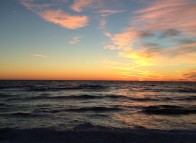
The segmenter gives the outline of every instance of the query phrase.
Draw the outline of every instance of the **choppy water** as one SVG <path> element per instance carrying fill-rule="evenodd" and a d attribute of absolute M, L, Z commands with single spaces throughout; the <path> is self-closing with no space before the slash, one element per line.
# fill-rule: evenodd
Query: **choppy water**
<path fill-rule="evenodd" d="M 70 129 L 83 124 L 88 124 L 105 127 L 124 128 L 137 128 L 154 129 L 169 130 L 173 129 L 188 130 L 196 129 L 196 83 L 176 82 L 131 82 L 109 81 L 0 81 L 0 127 L 3 128 L 39 128 L 47 128 L 59 130 Z"/>

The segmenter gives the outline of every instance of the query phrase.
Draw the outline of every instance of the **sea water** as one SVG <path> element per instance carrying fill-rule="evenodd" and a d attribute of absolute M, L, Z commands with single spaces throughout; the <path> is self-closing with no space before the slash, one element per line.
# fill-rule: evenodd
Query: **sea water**
<path fill-rule="evenodd" d="M 12 129 L 38 129 L 36 128 L 48 129 L 56 131 L 73 130 L 79 128 L 87 129 L 85 128 L 99 127 L 103 129 L 129 129 L 162 130 L 166 131 L 173 130 L 192 130 L 196 130 L 196 82 L 148 82 L 114 81 L 0 81 L 0 128 L 3 129 L 7 128 Z"/>

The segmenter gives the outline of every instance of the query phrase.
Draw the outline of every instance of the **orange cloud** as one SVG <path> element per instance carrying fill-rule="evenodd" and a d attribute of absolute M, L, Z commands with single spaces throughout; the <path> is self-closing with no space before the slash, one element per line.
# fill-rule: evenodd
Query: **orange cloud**
<path fill-rule="evenodd" d="M 157 64 L 154 60 L 154 57 L 156 56 L 146 53 L 144 52 L 146 51 L 138 50 L 130 50 L 132 51 L 127 52 L 129 51 L 121 52 L 119 54 L 120 56 L 132 59 L 134 59 L 133 61 L 136 65 L 143 66 L 151 66 Z"/>
<path fill-rule="evenodd" d="M 182 76 L 181 74 L 182 77 L 182 80 L 189 81 L 196 81 L 196 69 L 192 69 L 184 72 L 182 72 Z"/>
<path fill-rule="evenodd" d="M 84 8 L 90 6 L 92 2 L 92 0 L 74 0 L 73 4 L 71 5 L 71 9 L 77 12 L 81 12 Z"/>
<path fill-rule="evenodd" d="M 59 5 L 68 1 L 66 0 L 51 1 L 47 3 L 39 3 L 39 1 L 33 0 L 27 1 L 29 0 L 20 0 L 21 4 L 27 8 L 28 9 L 34 12 L 40 16 L 45 20 L 52 23 L 59 25 L 65 28 L 71 29 L 75 29 L 83 27 L 87 25 L 89 20 L 87 16 L 85 16 L 71 15 L 66 12 L 65 12 L 62 10 L 55 10 L 51 9 L 53 5 L 54 6 Z"/>
<path fill-rule="evenodd" d="M 72 16 L 66 13 L 61 10 L 46 10 L 48 11 L 41 12 L 40 15 L 41 17 L 47 21 L 48 21 L 61 26 L 69 29 L 75 29 L 83 27 L 87 25 L 88 21 L 88 17 L 86 16 Z"/>

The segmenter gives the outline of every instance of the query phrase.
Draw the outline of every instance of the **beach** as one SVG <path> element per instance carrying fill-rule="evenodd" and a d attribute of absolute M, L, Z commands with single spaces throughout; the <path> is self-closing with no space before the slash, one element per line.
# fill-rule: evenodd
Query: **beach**
<path fill-rule="evenodd" d="M 170 131 L 158 130 L 133 129 L 110 129 L 104 128 L 106 129 L 100 129 L 100 128 L 87 125 L 86 129 L 82 128 L 74 130 L 60 131 L 56 131 L 49 129 L 14 129 L 10 129 L 8 128 L 4 129 L 0 129 L 0 142 L 3 143 L 36 143 L 65 143 L 63 142 L 70 143 L 145 143 L 143 142 L 150 143 L 195 143 L 196 137 L 196 131 L 186 131 L 174 130 Z"/>

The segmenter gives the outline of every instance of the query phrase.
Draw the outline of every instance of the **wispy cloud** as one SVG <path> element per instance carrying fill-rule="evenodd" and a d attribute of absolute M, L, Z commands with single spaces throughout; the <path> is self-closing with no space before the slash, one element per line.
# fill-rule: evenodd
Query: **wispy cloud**
<path fill-rule="evenodd" d="M 74 0 L 73 4 L 71 5 L 71 9 L 77 12 L 79 12 L 83 11 L 84 8 L 90 6 L 93 1 L 94 0 Z"/>
<path fill-rule="evenodd" d="M 103 17 L 108 16 L 114 14 L 125 12 L 125 10 L 118 10 L 106 9 L 102 9 L 104 10 L 99 10 L 98 13 L 102 15 L 100 16 L 105 16 Z"/>
<path fill-rule="evenodd" d="M 69 43 L 73 45 L 74 44 L 78 43 L 79 42 L 81 38 L 78 36 L 76 36 L 72 38 Z"/>
<path fill-rule="evenodd" d="M 41 11 L 40 16 L 47 21 L 51 22 L 55 24 L 57 24 L 63 27 L 70 29 L 75 29 L 83 27 L 87 25 L 88 21 L 88 17 L 86 16 L 73 16 L 68 14 L 61 10 L 48 10 L 43 12 L 42 13 Z"/>
<path fill-rule="evenodd" d="M 165 0 L 163 1 L 153 1 L 148 7 L 138 11 L 134 23 L 131 20 L 131 24 L 134 24 L 145 30 L 147 29 L 153 31 L 162 31 L 170 29 L 177 29 L 188 34 L 196 35 L 196 21 L 195 17 L 196 9 L 196 1 L 194 0 Z"/>
<path fill-rule="evenodd" d="M 100 29 L 105 29 L 106 24 L 107 22 L 106 18 L 111 15 L 114 14 L 125 12 L 124 10 L 117 10 L 107 9 L 103 9 L 96 12 L 99 14 L 100 14 L 101 18 L 99 20 L 99 25 Z"/>
<path fill-rule="evenodd" d="M 105 17 L 103 17 L 99 19 L 99 28 L 101 29 L 105 29 L 106 24 L 107 22 Z"/>
<path fill-rule="evenodd" d="M 59 6 L 64 3 L 67 2 L 66 0 L 50 1 L 47 3 L 40 3 L 39 1 L 33 0 L 27 1 L 29 0 L 20 0 L 21 4 L 27 8 L 28 9 L 34 12 L 44 19 L 45 20 L 52 23 L 56 24 L 68 29 L 75 29 L 83 27 L 88 25 L 89 18 L 87 16 L 81 15 L 71 15 L 66 12 L 62 10 L 59 10 L 53 9 L 52 5 L 53 6 Z"/>
<path fill-rule="evenodd" d="M 47 56 L 42 54 L 33 54 L 34 57 L 43 58 L 47 58 Z"/>
<path fill-rule="evenodd" d="M 37 10 L 45 9 L 43 8 L 48 8 L 53 4 L 50 3 L 38 4 L 37 5 L 36 0 L 20 0 L 21 4 L 27 8 L 27 9 L 35 11 L 34 10 L 38 11 Z"/>
<path fill-rule="evenodd" d="M 183 73 L 182 74 L 182 78 L 187 81 L 187 80 L 192 81 L 196 81 L 196 69 L 192 69 L 192 70 L 187 71 Z"/>
<path fill-rule="evenodd" d="M 107 33 L 106 31 L 102 33 L 107 37 L 111 38 L 112 34 L 108 32 Z"/>

